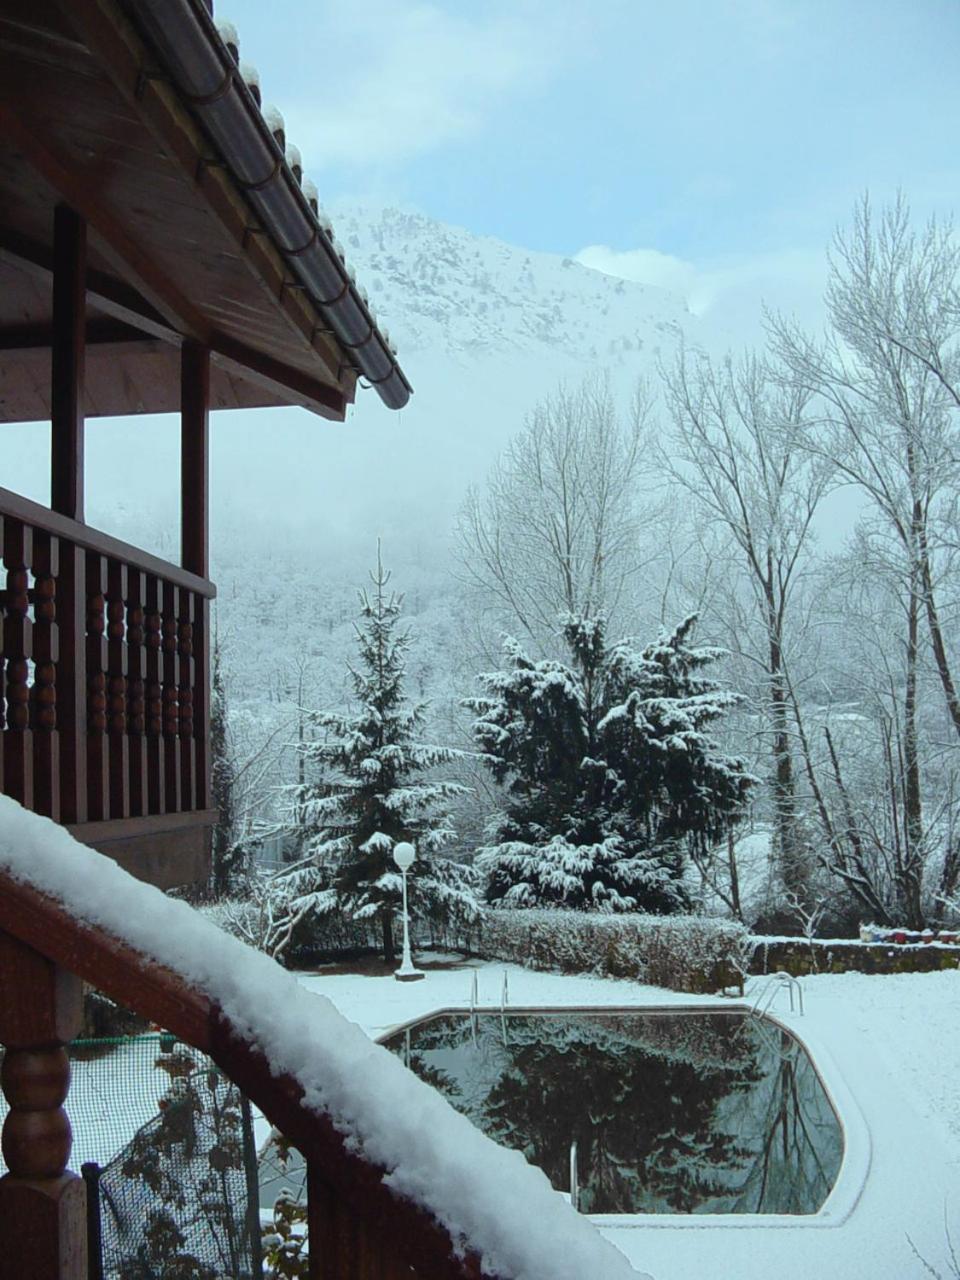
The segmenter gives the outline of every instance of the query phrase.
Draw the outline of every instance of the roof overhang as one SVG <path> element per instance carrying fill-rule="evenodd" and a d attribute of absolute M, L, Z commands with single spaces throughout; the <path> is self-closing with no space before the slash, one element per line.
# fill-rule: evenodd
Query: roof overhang
<path fill-rule="evenodd" d="M 202 4 L 189 0 L 138 1 L 123 8 L 113 0 L 0 0 L 0 421 L 48 418 L 51 322 L 53 208 L 66 202 L 87 221 L 89 246 L 86 411 L 90 416 L 163 411 L 179 407 L 178 347 L 185 339 L 200 343 L 212 353 L 211 408 L 296 403 L 332 419 L 342 419 L 360 375 L 372 377 L 386 402 L 399 408 L 410 388 L 299 187 Z M 184 84 L 199 54 L 208 74 L 220 67 L 219 140 L 201 114 L 205 103 Z M 259 147 L 270 160 L 272 183 L 253 183 L 241 166 L 258 163 Z M 164 46 L 149 29 L 161 10 L 167 29 Z M 328 290 L 339 267 L 337 296 Z M 300 269 L 313 256 L 312 277 Z M 317 254 L 303 253 L 309 239 Z"/>

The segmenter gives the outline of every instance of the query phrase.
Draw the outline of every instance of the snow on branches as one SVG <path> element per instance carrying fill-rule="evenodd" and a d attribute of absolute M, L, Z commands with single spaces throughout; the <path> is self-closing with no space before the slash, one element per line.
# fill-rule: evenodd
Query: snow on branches
<path fill-rule="evenodd" d="M 478 913 L 473 871 L 438 855 L 456 838 L 444 806 L 465 790 L 460 784 L 432 778 L 432 771 L 458 757 L 454 749 L 418 743 L 414 737 L 423 724 L 425 705 L 408 703 L 404 693 L 405 656 L 411 642 L 408 632 L 398 629 L 403 596 L 385 592 L 391 574 L 383 569 L 379 552 L 372 593 L 361 592 L 360 621 L 356 628 L 359 662 L 350 672 L 357 708 L 352 714 L 313 711 L 307 718 L 319 736 L 298 746 L 305 758 L 304 780 L 288 790 L 290 825 L 300 847 L 297 861 L 274 878 L 273 896 L 279 908 L 271 951 L 282 955 L 297 931 L 307 928 L 310 919 L 335 910 L 353 919 L 379 922 L 385 958 L 394 958 L 393 920 L 400 901 L 401 882 L 391 857 L 395 843 L 408 840 L 417 846 L 417 857 L 410 874 L 410 906 L 413 916 L 473 920 Z"/>
<path fill-rule="evenodd" d="M 486 873 L 488 900 L 507 906 L 559 905 L 615 912 L 642 910 L 667 913 L 687 905 L 682 879 L 686 851 L 718 840 L 736 821 L 752 781 L 740 759 L 722 754 L 708 729 L 738 699 L 701 673 L 721 651 L 688 646 L 695 616 L 641 650 L 629 639 L 607 648 L 603 617 L 566 617 L 561 623 L 571 662 L 532 661 L 514 639 L 505 640 L 505 668 L 479 677 L 487 694 L 466 703 L 477 713 L 473 733 L 495 778 L 505 785 L 510 802 L 494 822 L 491 842 L 478 853 L 477 866 Z"/>

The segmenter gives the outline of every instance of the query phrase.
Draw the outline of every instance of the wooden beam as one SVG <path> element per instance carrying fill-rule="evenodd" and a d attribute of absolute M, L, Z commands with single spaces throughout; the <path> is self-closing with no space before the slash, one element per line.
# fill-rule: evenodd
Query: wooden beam
<path fill-rule="evenodd" d="M 141 332 L 177 345 L 182 341 L 182 334 L 140 295 L 137 290 L 124 281 L 105 273 L 87 269 L 87 296 L 88 304 Z M 47 281 L 53 276 L 54 258 L 48 247 L 6 229 L 0 228 L 0 263 L 5 262 L 36 277 Z"/>
<path fill-rule="evenodd" d="M 343 421 L 349 397 L 337 387 L 321 381 L 272 357 L 215 332 L 209 339 L 209 349 L 217 364 L 229 372 L 261 387 L 285 403 L 300 405 L 328 419 Z M 186 336 L 173 327 L 130 286 L 125 282 L 101 272 L 87 271 L 87 298 L 90 305 L 137 330 L 174 345 L 181 345 Z M 53 269 L 52 255 L 43 246 L 0 228 L 0 260 L 48 279 Z"/>
<path fill-rule="evenodd" d="M 221 335 L 214 335 L 211 344 L 211 351 L 218 364 L 229 371 L 257 384 L 293 404 L 297 404 L 330 419 L 343 421 L 348 400 L 346 395 L 336 387 L 322 382 L 267 355 Z"/>
<path fill-rule="evenodd" d="M 124 227 L 102 204 L 99 190 L 67 155 L 59 154 L 23 120 L 19 113 L 0 100 L 0 132 L 22 152 L 26 160 L 58 194 L 60 198 L 88 220 L 91 231 L 97 231 L 99 250 L 124 277 L 131 280 L 138 294 L 163 316 L 172 328 L 200 340 L 206 340 L 209 326 L 202 314 L 179 290 L 147 252 L 134 242 Z"/>
<path fill-rule="evenodd" d="M 185 342 L 181 349 L 181 566 L 203 578 L 207 578 L 209 569 L 209 428 L 210 354 L 208 349 L 192 342 Z"/>
<path fill-rule="evenodd" d="M 160 350 L 166 345 L 155 337 L 123 322 L 110 318 L 89 320 L 86 325 L 85 340 L 88 354 L 91 348 L 110 349 L 111 353 L 117 350 L 143 352 Z M 39 324 L 0 328 L 0 352 L 14 352 L 23 357 L 36 353 L 48 353 L 54 345 L 54 330 L 52 325 Z"/>
<path fill-rule="evenodd" d="M 83 404 L 86 314 L 86 225 L 82 217 L 66 205 L 57 205 L 54 216 L 53 327 L 51 404 L 51 505 L 54 510 L 76 521 L 84 520 L 84 408 Z"/>

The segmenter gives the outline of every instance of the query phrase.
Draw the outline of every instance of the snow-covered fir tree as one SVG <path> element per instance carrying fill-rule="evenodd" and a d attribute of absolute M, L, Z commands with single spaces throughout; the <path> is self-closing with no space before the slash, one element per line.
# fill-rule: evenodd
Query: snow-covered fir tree
<path fill-rule="evenodd" d="M 358 709 L 352 714 L 311 711 L 306 718 L 317 736 L 297 744 L 304 760 L 303 781 L 289 789 L 289 809 L 296 822 L 300 857 L 275 877 L 270 895 L 273 923 L 267 947 L 280 956 L 294 937 L 308 935 L 310 923 L 334 912 L 378 925 L 384 956 L 389 961 L 395 957 L 394 921 L 401 899 L 401 877 L 392 859 L 394 845 L 402 840 L 414 843 L 418 854 L 408 878 L 410 912 L 415 917 L 443 920 L 454 916 L 470 921 L 478 916 L 475 872 L 440 855 L 456 839 L 445 805 L 466 789 L 458 783 L 434 779 L 433 771 L 459 756 L 453 749 L 417 742 L 427 704 L 410 704 L 404 693 L 405 657 L 411 642 L 409 632 L 399 627 L 403 596 L 387 591 L 390 573 L 383 569 L 379 548 L 376 572 L 371 572 L 372 592 L 360 592 L 361 610 L 356 632 L 359 662 L 349 670 Z"/>
<path fill-rule="evenodd" d="M 695 616 L 641 651 L 629 639 L 607 649 L 602 617 L 566 618 L 561 629 L 572 661 L 532 661 L 513 638 L 505 641 L 506 669 L 480 676 L 487 695 L 467 703 L 477 714 L 473 733 L 496 779 L 505 786 L 509 804 L 493 823 L 490 843 L 480 850 L 476 864 L 486 875 L 489 901 L 514 906 L 560 905 L 572 908 L 669 912 L 686 906 L 682 877 L 688 847 L 718 841 L 737 819 L 752 781 L 740 759 L 723 754 L 708 729 L 738 698 L 701 673 L 722 651 L 688 646 Z"/>

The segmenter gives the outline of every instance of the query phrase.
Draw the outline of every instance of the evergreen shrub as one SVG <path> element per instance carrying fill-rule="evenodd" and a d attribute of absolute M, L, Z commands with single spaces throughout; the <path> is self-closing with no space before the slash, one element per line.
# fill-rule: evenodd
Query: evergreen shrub
<path fill-rule="evenodd" d="M 477 951 L 484 958 L 511 961 L 534 969 L 628 978 L 682 992 L 705 993 L 739 983 L 747 970 L 754 945 L 745 928 L 735 921 L 689 915 L 667 917 L 629 913 L 613 914 L 564 910 L 502 908 L 484 911 Z"/>

